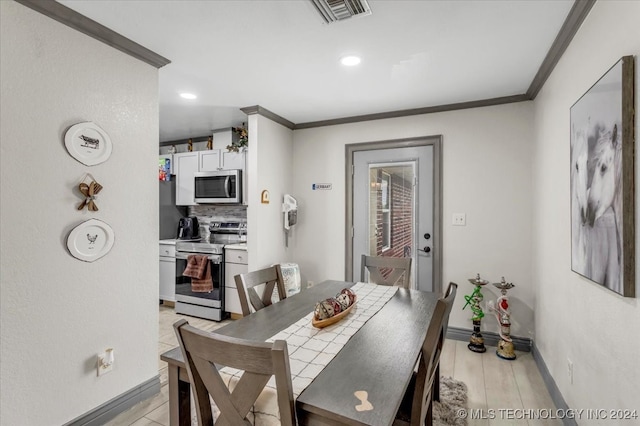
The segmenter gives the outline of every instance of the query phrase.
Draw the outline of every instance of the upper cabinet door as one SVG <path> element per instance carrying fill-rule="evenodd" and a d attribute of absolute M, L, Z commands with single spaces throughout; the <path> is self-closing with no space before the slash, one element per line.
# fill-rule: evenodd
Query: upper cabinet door
<path fill-rule="evenodd" d="M 215 171 L 220 169 L 220 149 L 213 149 L 215 150 L 200 151 L 198 152 L 200 156 L 199 171 Z"/>
<path fill-rule="evenodd" d="M 246 151 L 238 152 L 222 151 L 222 162 L 221 166 L 223 170 L 236 170 L 234 169 L 245 170 Z"/>
<path fill-rule="evenodd" d="M 194 196 L 194 173 L 198 171 L 198 167 L 199 157 L 198 152 L 174 153 L 174 169 L 176 176 L 176 205 L 195 205 Z"/>

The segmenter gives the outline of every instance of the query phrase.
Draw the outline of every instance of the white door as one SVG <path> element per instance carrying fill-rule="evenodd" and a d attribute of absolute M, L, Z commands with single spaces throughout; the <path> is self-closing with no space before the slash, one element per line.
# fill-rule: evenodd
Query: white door
<path fill-rule="evenodd" d="M 358 151 L 354 152 L 353 189 L 353 281 L 360 281 L 361 261 L 362 254 L 377 256 L 412 257 L 411 288 L 426 291 L 434 291 L 433 272 L 434 211 L 433 207 L 434 191 L 433 173 L 434 159 L 433 145 L 422 145 L 410 147 Z"/>

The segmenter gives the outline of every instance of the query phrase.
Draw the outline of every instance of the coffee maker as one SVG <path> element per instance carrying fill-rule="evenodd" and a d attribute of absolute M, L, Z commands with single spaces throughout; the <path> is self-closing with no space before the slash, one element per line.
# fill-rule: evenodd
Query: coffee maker
<path fill-rule="evenodd" d="M 180 218 L 178 225 L 177 234 L 177 240 L 195 240 L 200 239 L 198 219 L 192 216 L 190 217 L 184 217 Z"/>

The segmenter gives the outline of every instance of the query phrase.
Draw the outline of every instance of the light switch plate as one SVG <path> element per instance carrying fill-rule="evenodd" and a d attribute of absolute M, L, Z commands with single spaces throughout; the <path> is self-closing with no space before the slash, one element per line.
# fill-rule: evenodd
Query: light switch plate
<path fill-rule="evenodd" d="M 452 225 L 457 226 L 466 226 L 466 214 L 464 213 L 454 213 L 452 219 Z"/>

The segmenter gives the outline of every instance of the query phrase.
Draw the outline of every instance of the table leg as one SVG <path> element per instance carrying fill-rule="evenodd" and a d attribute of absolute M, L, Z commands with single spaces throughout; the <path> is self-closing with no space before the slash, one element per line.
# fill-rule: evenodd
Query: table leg
<path fill-rule="evenodd" d="M 169 364 L 168 370 L 169 388 L 169 401 L 170 423 L 171 426 L 191 426 L 190 399 L 190 383 L 179 380 L 179 374 L 180 370 L 178 366 Z"/>

